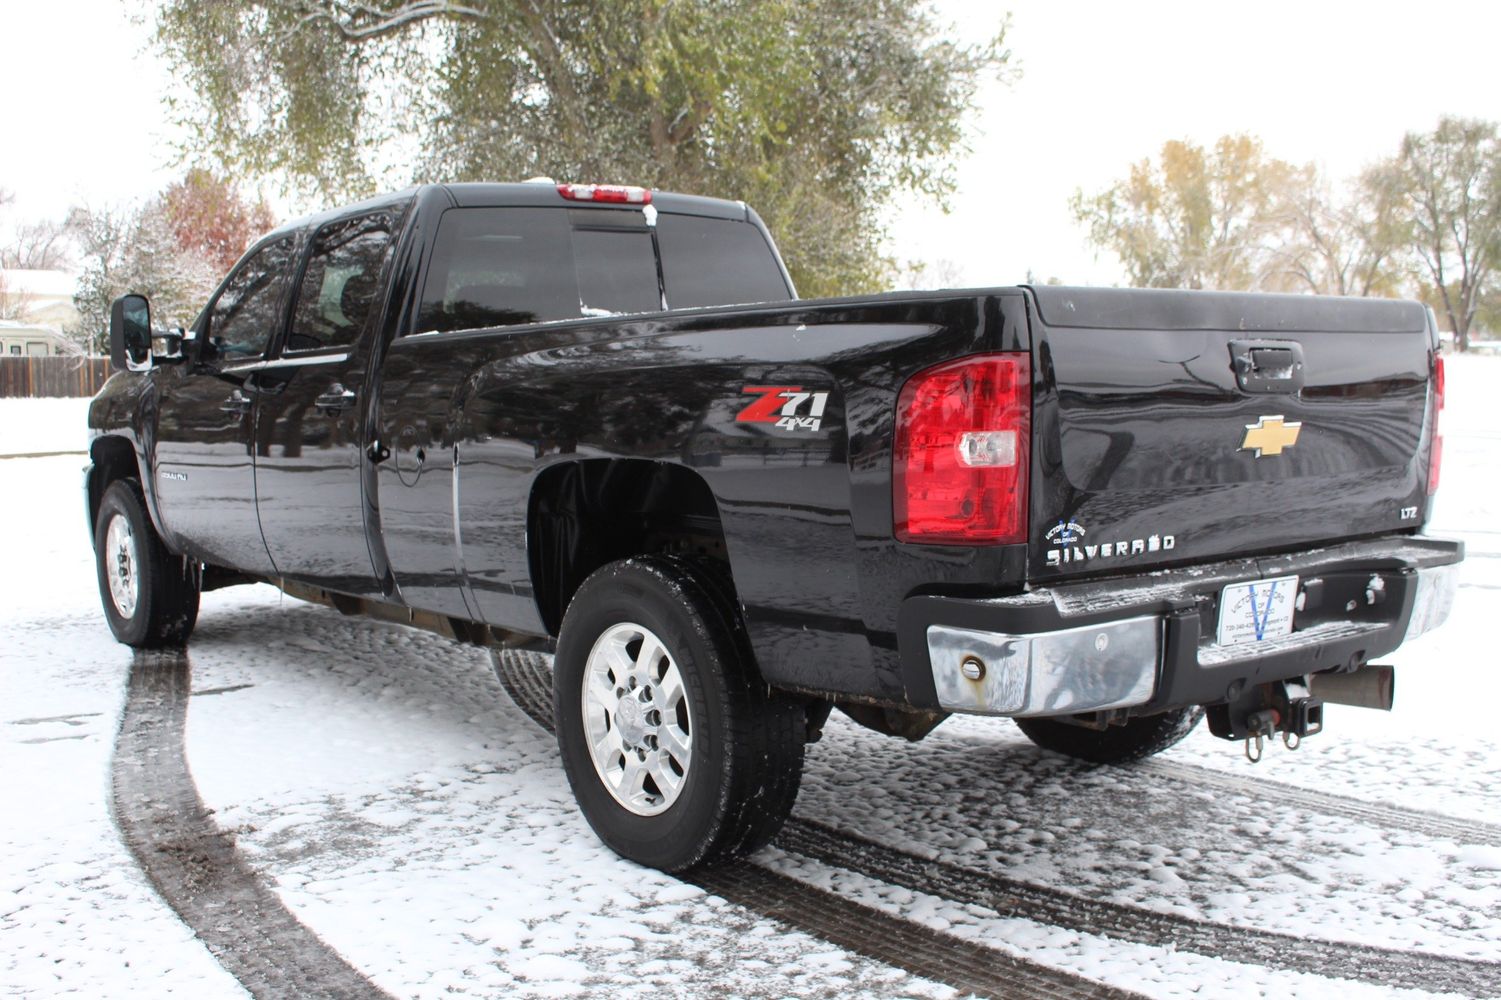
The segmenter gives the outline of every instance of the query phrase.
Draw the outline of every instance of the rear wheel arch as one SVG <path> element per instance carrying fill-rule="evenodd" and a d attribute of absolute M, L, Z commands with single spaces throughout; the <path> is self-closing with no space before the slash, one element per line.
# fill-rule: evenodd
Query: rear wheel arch
<path fill-rule="evenodd" d="M 582 459 L 548 466 L 534 481 L 528 505 L 527 526 L 528 567 L 539 612 L 550 635 L 557 635 L 570 602 L 582 583 L 604 565 L 636 556 L 659 555 L 690 556 L 709 565 L 717 565 L 733 600 L 726 538 L 717 502 L 706 480 L 698 472 L 680 465 L 643 459 Z"/>

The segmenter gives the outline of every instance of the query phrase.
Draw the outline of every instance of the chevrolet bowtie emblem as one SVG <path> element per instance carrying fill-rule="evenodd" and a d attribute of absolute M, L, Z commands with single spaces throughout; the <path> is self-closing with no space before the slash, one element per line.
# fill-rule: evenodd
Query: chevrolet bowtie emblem
<path fill-rule="evenodd" d="M 1282 415 L 1261 416 L 1256 423 L 1245 425 L 1246 432 L 1239 450 L 1255 449 L 1255 458 L 1280 455 L 1284 449 L 1291 448 L 1296 444 L 1301 428 L 1301 422 L 1285 422 Z"/>

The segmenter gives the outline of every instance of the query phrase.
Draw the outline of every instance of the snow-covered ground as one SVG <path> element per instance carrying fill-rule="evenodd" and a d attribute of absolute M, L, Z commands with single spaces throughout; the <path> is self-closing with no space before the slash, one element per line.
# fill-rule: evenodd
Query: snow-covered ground
<path fill-rule="evenodd" d="M 65 452 L 84 452 L 87 440 L 87 413 L 90 400 L 70 398 L 22 399 L 2 398 L 0 402 L 0 457 Z"/>
<path fill-rule="evenodd" d="M 621 861 L 599 845 L 572 804 L 551 739 L 506 699 L 485 654 L 399 627 L 346 618 L 257 586 L 207 594 L 194 643 L 186 754 L 200 795 L 255 870 L 299 919 L 379 987 L 395 996 L 711 995 L 950 996 L 951 989 L 841 949 L 677 880 Z M 1490 823 L 1501 821 L 1501 744 L 1493 720 L 1501 693 L 1489 625 L 1501 581 L 1501 433 L 1491 426 L 1501 358 L 1450 358 L 1444 480 L 1432 533 L 1464 536 L 1471 550 L 1453 620 L 1398 653 L 1398 707 L 1391 715 L 1330 706 L 1326 731 L 1293 753 L 1274 746 L 1258 767 L 1202 730 L 1161 758 L 1177 777 L 1147 769 L 1087 769 L 1035 751 L 1008 722 L 955 717 L 919 745 L 884 738 L 836 720 L 810 754 L 797 818 L 977 872 L 1197 921 L 1501 963 L 1501 847 L 1353 818 L 1345 811 L 1278 802 L 1282 784 Z M 238 997 L 246 994 L 147 884 L 109 818 L 110 755 L 132 659 L 104 628 L 80 508 L 79 456 L 0 460 L 0 607 L 0 995 Z M 1387 996 L 1410 992 L 1073 931 L 919 891 L 773 847 L 758 863 L 930 928 L 1152 996 Z M 0 454 L 79 449 L 60 423 L 84 419 L 75 401 L 0 402 Z M 1193 785 L 1196 769 L 1265 781 L 1265 790 Z"/>

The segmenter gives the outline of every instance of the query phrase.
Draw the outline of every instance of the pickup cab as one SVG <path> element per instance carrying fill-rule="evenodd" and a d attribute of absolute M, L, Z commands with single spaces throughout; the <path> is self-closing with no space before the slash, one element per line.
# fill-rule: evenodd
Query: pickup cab
<path fill-rule="evenodd" d="M 765 226 L 744 204 L 620 186 L 458 183 L 416 188 L 287 224 L 251 247 L 185 334 L 152 339 L 148 301 L 134 294 L 116 302 L 110 331 L 117 372 L 91 404 L 86 498 L 104 613 L 117 638 L 136 647 L 186 643 L 204 590 L 257 581 L 346 612 L 428 628 L 465 644 L 554 652 L 554 716 L 563 765 L 585 817 L 612 849 L 645 864 L 676 871 L 755 850 L 774 834 L 793 807 L 805 750 L 834 708 L 879 731 L 918 740 L 953 712 L 1010 717 L 1040 746 L 1096 762 L 1121 762 L 1160 752 L 1200 722 L 1258 755 L 1265 739 L 1298 740 L 1321 729 L 1325 702 L 1391 707 L 1392 669 L 1373 662 L 1448 615 L 1462 546 L 1422 534 L 1439 474 L 1443 371 L 1431 315 L 1417 302 L 1147 290 L 1011 287 L 799 301 Z"/>

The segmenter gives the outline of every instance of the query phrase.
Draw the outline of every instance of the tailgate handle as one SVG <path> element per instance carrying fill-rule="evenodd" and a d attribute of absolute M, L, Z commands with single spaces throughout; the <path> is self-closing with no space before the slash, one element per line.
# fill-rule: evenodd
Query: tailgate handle
<path fill-rule="evenodd" d="M 1230 342 L 1231 362 L 1240 388 L 1247 393 L 1296 393 L 1303 388 L 1305 380 L 1304 364 L 1301 345 L 1293 341 L 1244 340 Z"/>

